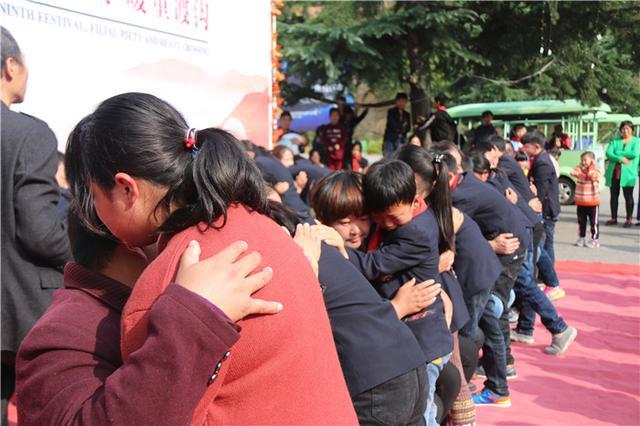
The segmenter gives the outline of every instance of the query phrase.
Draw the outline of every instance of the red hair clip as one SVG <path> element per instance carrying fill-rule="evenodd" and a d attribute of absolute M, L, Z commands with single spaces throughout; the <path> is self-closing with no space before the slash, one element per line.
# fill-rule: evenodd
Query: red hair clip
<path fill-rule="evenodd" d="M 196 146 L 196 137 L 197 129 L 193 128 L 191 128 L 186 131 L 184 141 L 185 147 L 190 150 L 195 148 Z"/>

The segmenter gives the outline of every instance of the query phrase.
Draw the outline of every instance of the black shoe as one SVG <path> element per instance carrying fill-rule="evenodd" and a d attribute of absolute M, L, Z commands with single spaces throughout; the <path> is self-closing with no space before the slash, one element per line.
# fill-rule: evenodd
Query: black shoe
<path fill-rule="evenodd" d="M 623 226 L 625 228 L 629 228 L 633 226 L 633 224 L 631 220 L 626 220 Z"/>
<path fill-rule="evenodd" d="M 618 224 L 617 219 L 611 219 L 605 222 L 605 226 L 616 226 Z"/>
<path fill-rule="evenodd" d="M 635 226 L 639 226 L 640 228 L 640 221 L 636 222 Z"/>

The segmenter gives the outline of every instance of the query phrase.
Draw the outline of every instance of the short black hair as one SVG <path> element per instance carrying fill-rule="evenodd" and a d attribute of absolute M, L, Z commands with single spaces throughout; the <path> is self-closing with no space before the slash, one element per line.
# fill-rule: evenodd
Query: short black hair
<path fill-rule="evenodd" d="M 336 100 L 337 102 L 338 100 L 346 102 L 346 100 L 345 96 L 341 95 L 337 97 Z"/>
<path fill-rule="evenodd" d="M 282 112 L 280 116 L 280 119 L 284 117 L 287 117 L 292 118 L 292 116 L 290 112 L 285 110 L 285 111 Z"/>
<path fill-rule="evenodd" d="M 399 204 L 408 204 L 412 203 L 416 195 L 416 189 L 415 176 L 413 171 L 409 165 L 399 160 L 382 160 L 373 164 L 365 175 L 363 181 L 363 190 L 367 207 L 372 213 L 384 212 L 390 207 Z"/>
<path fill-rule="evenodd" d="M 493 119 L 493 113 L 489 110 L 485 110 L 487 111 L 482 112 L 481 116 L 483 117 L 487 116 L 491 116 Z"/>
<path fill-rule="evenodd" d="M 484 153 L 492 151 L 494 149 L 494 145 L 487 141 L 483 140 L 474 145 L 473 149 L 470 151 L 475 152 L 479 152 L 483 155 L 485 154 Z"/>
<path fill-rule="evenodd" d="M 515 152 L 515 157 L 516 161 L 528 161 L 529 159 L 525 152 L 520 151 L 516 151 L 518 152 Z"/>
<path fill-rule="evenodd" d="M 487 173 L 491 171 L 491 166 L 489 161 L 484 155 L 481 151 L 475 150 L 469 153 L 469 157 L 473 166 L 473 171 L 476 173 Z"/>
<path fill-rule="evenodd" d="M 67 218 L 68 224 L 68 234 L 72 255 L 76 263 L 84 267 L 93 271 L 100 271 L 106 267 L 119 243 L 117 239 L 103 226 L 104 230 L 103 235 L 99 235 L 89 230 L 79 218 L 76 210 L 72 208 L 68 212 Z"/>
<path fill-rule="evenodd" d="M 362 145 L 360 141 L 353 141 L 352 144 L 352 148 L 356 146 L 358 146 L 362 152 Z"/>
<path fill-rule="evenodd" d="M 594 160 L 596 159 L 595 156 L 594 152 L 590 151 L 586 151 L 581 154 L 580 158 L 582 158 L 586 156 L 588 156 Z"/>
<path fill-rule="evenodd" d="M 635 127 L 632 121 L 628 120 L 623 120 L 625 121 L 622 121 L 619 127 L 619 130 L 621 130 L 624 126 L 628 126 L 633 130 L 631 131 L 635 130 Z"/>
<path fill-rule="evenodd" d="M 329 116 L 330 116 L 335 112 L 340 113 L 339 109 L 335 107 L 332 107 L 329 112 Z"/>
<path fill-rule="evenodd" d="M 515 124 L 512 128 L 512 132 L 515 132 L 523 128 L 525 128 L 525 125 L 521 123 L 517 123 L 519 124 Z"/>
<path fill-rule="evenodd" d="M 358 217 L 364 215 L 366 211 L 362 185 L 362 178 L 361 174 L 351 171 L 334 171 L 324 177 L 315 184 L 311 192 L 311 205 L 318 219 L 324 224 L 329 225 L 336 221 L 352 215 Z"/>
<path fill-rule="evenodd" d="M 492 145 L 496 148 L 501 152 L 505 151 L 506 144 L 511 142 L 506 141 L 503 137 L 496 135 L 494 135 L 489 138 L 485 141 Z"/>
<path fill-rule="evenodd" d="M 442 141 L 433 142 L 431 146 L 431 150 L 436 153 L 441 154 L 449 153 L 451 151 L 457 151 L 462 157 L 462 153 L 458 147 L 453 142 L 446 140 L 440 140 Z"/>
<path fill-rule="evenodd" d="M 403 92 L 399 92 L 400 93 L 397 93 L 395 98 L 396 102 L 398 100 L 404 99 L 402 100 L 408 100 L 408 96 L 407 94 Z"/>
<path fill-rule="evenodd" d="M 20 64 L 22 64 L 23 55 L 17 42 L 10 32 L 3 26 L 0 26 L 0 57 L 1 63 L 0 70 L 3 70 L 6 64 L 6 62 L 10 57 Z"/>
<path fill-rule="evenodd" d="M 534 144 L 541 147 L 544 147 L 546 140 L 545 136 L 541 132 L 537 130 L 528 131 L 523 137 L 522 140 L 523 145 L 528 144 Z"/>
<path fill-rule="evenodd" d="M 440 94 L 436 96 L 434 100 L 440 105 L 445 106 L 446 106 L 448 98 L 443 94 Z"/>

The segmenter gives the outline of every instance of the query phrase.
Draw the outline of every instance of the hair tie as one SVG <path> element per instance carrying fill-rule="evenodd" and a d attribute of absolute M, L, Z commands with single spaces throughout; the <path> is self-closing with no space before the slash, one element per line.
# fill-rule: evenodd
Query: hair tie
<path fill-rule="evenodd" d="M 194 159 L 196 155 L 198 150 L 198 149 L 196 145 L 196 141 L 197 129 L 193 128 L 189 128 L 185 133 L 184 144 L 187 149 L 192 151 L 192 155 Z"/>
<path fill-rule="evenodd" d="M 436 154 L 433 160 L 434 165 L 435 164 L 441 164 L 443 159 L 444 159 L 444 155 L 442 154 Z"/>

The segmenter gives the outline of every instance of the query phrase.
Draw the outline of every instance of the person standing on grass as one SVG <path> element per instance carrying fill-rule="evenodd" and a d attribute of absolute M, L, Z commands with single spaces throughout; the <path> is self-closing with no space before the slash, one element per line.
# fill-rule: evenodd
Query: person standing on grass
<path fill-rule="evenodd" d="M 576 246 L 583 247 L 596 248 L 600 246 L 598 239 L 599 235 L 599 228 L 598 213 L 600 201 L 599 184 L 600 172 L 596 166 L 595 161 L 595 156 L 593 152 L 588 151 L 581 154 L 581 163 L 570 174 L 576 178 L 575 201 L 577 208 L 577 216 L 579 227 L 579 238 L 576 243 Z M 586 233 L 587 219 L 589 220 L 591 228 L 591 239 L 588 243 L 585 239 Z"/>
<path fill-rule="evenodd" d="M 623 226 L 627 228 L 632 226 L 632 215 L 634 206 L 633 191 L 638 171 L 640 156 L 640 139 L 633 136 L 634 126 L 632 122 L 627 120 L 622 122 L 619 128 L 622 137 L 614 139 L 610 142 L 606 152 L 606 157 L 609 162 L 605 175 L 606 181 L 606 186 L 611 187 L 611 196 L 610 200 L 611 214 L 611 219 L 604 224 L 608 226 L 617 225 L 617 215 L 619 194 L 621 187 L 625 199 L 626 215 L 626 219 Z"/>

